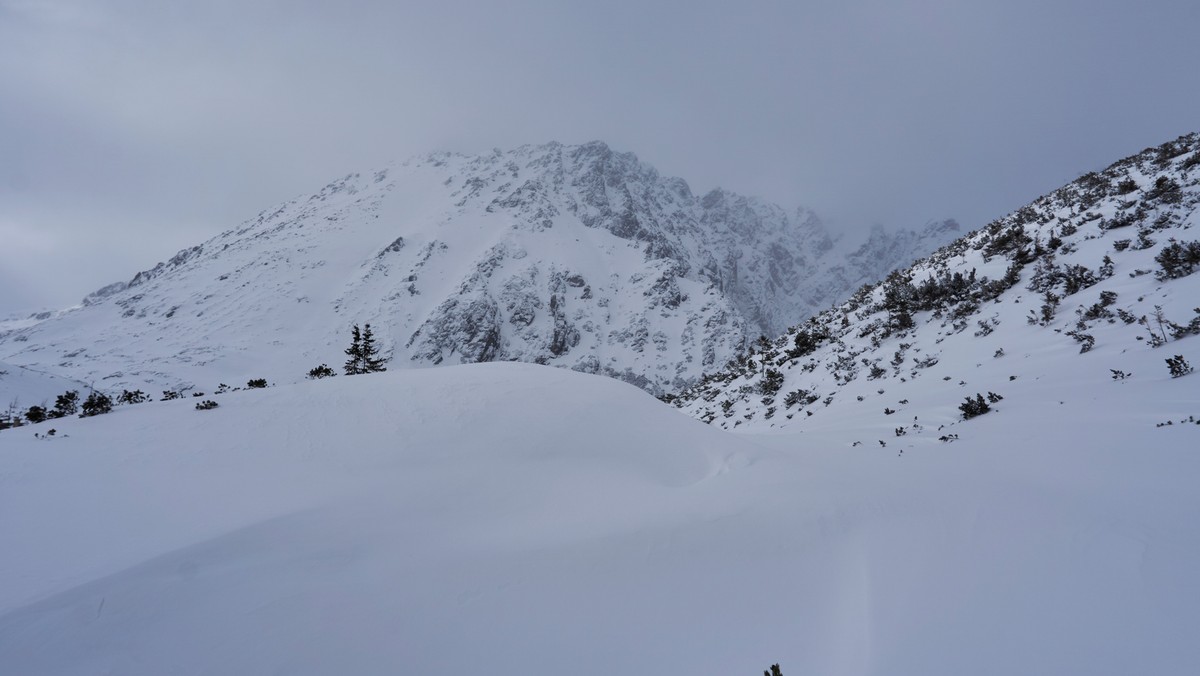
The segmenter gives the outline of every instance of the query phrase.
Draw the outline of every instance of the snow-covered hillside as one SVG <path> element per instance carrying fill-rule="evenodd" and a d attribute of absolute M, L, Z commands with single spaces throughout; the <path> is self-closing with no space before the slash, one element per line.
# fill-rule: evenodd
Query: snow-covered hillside
<path fill-rule="evenodd" d="M 1200 532 L 1198 425 L 1153 426 L 1196 411 L 1195 386 L 1146 371 L 1081 398 L 1071 372 L 1047 374 L 1048 396 L 1068 399 L 1052 408 L 1023 395 L 1006 397 L 1000 412 L 977 418 L 953 445 L 926 440 L 899 456 L 892 446 L 849 447 L 837 425 L 798 434 L 741 435 L 706 426 L 615 380 L 532 365 L 481 364 L 341 378 L 220 395 L 216 410 L 196 411 L 191 399 L 126 406 L 99 418 L 58 420 L 0 434 L 0 663 L 12 674 L 490 674 L 740 674 L 780 662 L 786 674 L 1185 674 L 1200 661 Z"/>
<path fill-rule="evenodd" d="M 412 369 L 205 395 L 218 407 L 199 411 L 196 398 L 128 405 L 86 420 L 69 416 L 0 433 L 0 671 L 21 674 L 425 673 L 738 674 L 779 662 L 787 675 L 1189 674 L 1200 661 L 1200 490 L 1200 373 L 1200 249 L 1200 134 L 1149 150 L 1085 177 L 956 242 L 771 341 L 765 338 L 674 400 L 695 419 L 618 380 L 531 364 L 497 363 Z M 327 322 L 370 321 L 389 335 L 394 363 L 433 363 L 421 346 L 445 345 L 442 365 L 472 346 L 437 318 L 491 316 L 445 310 L 448 299 L 495 299 L 498 314 L 518 266 L 536 261 L 533 289 L 552 289 L 528 323 L 549 340 L 593 311 L 582 296 L 605 297 L 614 327 L 634 316 L 686 326 L 698 294 L 746 326 L 770 285 L 739 291 L 730 277 L 693 277 L 695 249 L 679 245 L 680 258 L 647 253 L 691 238 L 616 236 L 617 216 L 597 216 L 586 200 L 556 214 L 536 238 L 509 240 L 533 221 L 512 220 L 514 206 L 466 207 L 498 198 L 443 179 L 431 166 L 463 176 L 462 162 L 505 162 L 499 159 L 444 158 L 338 184 L 309 206 L 300 202 L 90 299 L 85 308 L 10 333 L 4 346 L 29 359 L 64 359 L 85 374 L 123 362 L 170 371 L 172 355 L 192 356 L 185 374 L 290 372 L 340 355 L 345 333 Z M 450 221 L 434 206 L 426 216 L 439 226 L 374 249 L 367 222 L 416 223 L 442 190 L 460 191 L 465 216 Z M 919 240 L 879 235 L 818 276 L 843 279 Z M 417 291 L 381 305 L 377 296 L 397 278 Z M 94 341 L 84 352 L 56 357 L 75 330 Z M 189 353 L 177 326 L 193 329 L 213 350 Z M 516 349 L 510 313 L 492 350 Z M 689 272 L 629 281 L 684 260 Z M 599 253 L 590 268 L 571 242 L 578 237 Z M 599 336 L 582 331 L 552 365 Z M 411 310 L 416 327 L 406 339 L 392 330 Z M 324 351 L 303 352 L 304 336 L 320 336 Z M 161 311 L 180 289 L 192 289 L 174 311 Z M 954 233 L 948 222 L 927 228 L 932 238 Z M 622 277 L 602 285 L 610 260 Z M 580 189 L 565 178 L 556 196 Z M 143 332 L 122 340 L 122 325 Z"/>
<path fill-rule="evenodd" d="M 0 359 L 84 380 L 113 393 L 123 388 L 212 390 L 222 381 L 234 386 L 254 377 L 292 383 L 317 364 L 340 365 L 352 323 L 371 323 L 394 367 L 514 360 L 545 363 L 623 378 L 654 392 L 679 388 L 730 359 L 748 340 L 775 333 L 953 238 L 953 224 L 931 224 L 920 232 L 875 233 L 860 248 L 831 236 L 812 212 L 794 211 L 720 190 L 695 196 L 683 180 L 662 176 L 634 156 L 594 143 L 579 146 L 548 144 L 481 156 L 435 155 L 334 182 L 315 195 L 287 203 L 126 281 L 108 286 L 87 297 L 80 308 L 0 333 Z"/>
<path fill-rule="evenodd" d="M 978 419 L 965 421 L 959 407 L 968 399 L 990 405 L 1002 420 L 1013 405 L 1037 403 L 1067 426 L 1075 427 L 1083 410 L 1099 407 L 1117 412 L 1132 405 L 1132 398 L 1150 396 L 1164 406 L 1160 415 L 1129 420 L 1144 430 L 1144 444 L 1153 445 L 1158 434 L 1153 425 L 1200 415 L 1200 375 L 1173 379 L 1166 360 L 1181 356 L 1186 363 L 1200 365 L 1200 263 L 1200 136 L 1190 135 L 1119 162 L 1100 173 L 1089 174 L 941 250 L 880 284 L 863 288 L 847 302 L 789 330 L 777 340 L 758 344 L 675 400 L 690 414 L 726 428 L 843 429 L 846 443 L 910 449 L 940 438 L 945 443 L 980 433 Z"/>
<path fill-rule="evenodd" d="M 12 418 L 24 413 L 30 406 L 44 406 L 48 403 L 53 404 L 56 396 L 70 390 L 86 392 L 87 384 L 0 361 L 0 392 L 11 393 L 8 399 L 0 399 L 0 422 L 7 418 Z"/>

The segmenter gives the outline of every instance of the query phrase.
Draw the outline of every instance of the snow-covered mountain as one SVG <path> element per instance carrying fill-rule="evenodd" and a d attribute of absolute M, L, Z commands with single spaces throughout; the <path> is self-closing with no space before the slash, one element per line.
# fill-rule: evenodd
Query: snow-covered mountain
<path fill-rule="evenodd" d="M 479 156 L 434 155 L 338 180 L 311 197 L 288 202 L 165 262 L 89 295 L 79 308 L 0 333 L 0 359 L 61 374 L 109 389 L 211 388 L 261 376 L 277 382 L 294 382 L 319 363 L 341 364 L 351 324 L 371 323 L 392 368 L 505 360 L 545 363 L 622 378 L 654 392 L 680 388 L 725 362 L 750 340 L 775 333 L 952 238 L 953 227 L 934 223 L 920 233 L 875 231 L 861 248 L 835 240 L 811 211 L 787 209 L 718 189 L 696 196 L 682 179 L 665 177 L 637 158 L 597 142 L 578 146 L 550 144 Z"/>
<path fill-rule="evenodd" d="M 1200 417 L 1200 390 L 1190 378 L 1171 379 L 1167 359 L 1200 365 L 1200 259 L 1200 135 L 1188 135 L 1113 164 L 1102 172 L 1092 173 L 947 246 L 879 284 L 865 287 L 844 303 L 751 348 L 674 400 L 688 413 L 722 427 L 810 429 L 842 424 L 848 443 L 908 449 L 928 438 L 952 441 L 976 428 L 971 413 L 988 407 L 1004 413 L 1013 400 L 1035 402 L 1069 421 L 1089 406 L 1128 406 L 1129 380 L 1148 381 Z M 1141 424 L 1180 422 L 1167 415 Z"/>
<path fill-rule="evenodd" d="M 426 673 L 733 674 L 780 662 L 785 674 L 1184 674 L 1200 661 L 1200 490 L 1200 374 L 1188 370 L 1200 360 L 1200 134 L 1142 152 L 1041 198 L 736 358 L 676 399 L 701 424 L 623 382 L 539 365 L 502 363 L 401 370 L 211 395 L 220 406 L 200 411 L 192 399 L 119 406 L 109 414 L 44 422 L 0 434 L 0 666 L 19 674 Z M 130 298 L 190 266 L 186 260 L 88 306 L 144 307 Z M 893 247 L 878 240 L 856 259 L 882 255 Z M 81 310 L 25 330 L 49 330 Z"/>

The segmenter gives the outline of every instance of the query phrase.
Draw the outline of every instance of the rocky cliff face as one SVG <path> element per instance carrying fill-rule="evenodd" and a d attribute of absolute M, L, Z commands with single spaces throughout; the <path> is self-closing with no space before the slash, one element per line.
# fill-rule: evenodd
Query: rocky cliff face
<path fill-rule="evenodd" d="M 597 142 L 573 147 L 554 143 L 479 156 L 431 155 L 371 173 L 349 175 L 308 198 L 290 201 L 152 268 L 89 295 L 79 309 L 0 335 L 0 357 L 97 383 L 97 387 L 208 388 L 253 377 L 292 381 L 320 362 L 338 366 L 351 323 L 372 323 L 392 368 L 502 360 L 536 362 L 620 377 L 656 392 L 680 388 L 721 365 L 753 338 L 775 333 L 846 295 L 853 288 L 934 247 L 939 233 L 872 233 L 870 240 L 848 257 L 810 210 L 792 210 L 718 189 L 696 196 L 682 179 L 665 177 L 635 157 Z"/>

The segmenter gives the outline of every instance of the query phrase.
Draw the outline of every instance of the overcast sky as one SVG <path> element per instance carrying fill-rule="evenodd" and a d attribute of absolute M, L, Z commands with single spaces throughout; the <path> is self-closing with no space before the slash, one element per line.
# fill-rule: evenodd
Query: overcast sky
<path fill-rule="evenodd" d="M 717 2 L 486 2 L 202 0 L 0 0 L 0 313 L 65 306 L 105 283 L 126 278 L 283 200 L 313 192 L 340 175 L 437 149 L 476 153 L 528 143 L 605 141 L 704 191 L 719 186 L 793 206 L 808 205 L 837 227 L 912 226 L 952 216 L 973 229 L 1092 169 L 1200 127 L 1200 73 L 1197 43 L 1200 3 L 1191 1 L 1025 0 L 817 0 Z"/>

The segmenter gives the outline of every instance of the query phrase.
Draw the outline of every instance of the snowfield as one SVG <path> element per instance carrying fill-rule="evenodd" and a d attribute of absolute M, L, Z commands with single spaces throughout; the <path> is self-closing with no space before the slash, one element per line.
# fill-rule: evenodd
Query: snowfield
<path fill-rule="evenodd" d="M 59 420 L 0 433 L 0 665 L 4 674 L 643 674 L 748 675 L 778 661 L 786 674 L 1187 674 L 1200 664 L 1200 442 L 1200 426 L 1179 422 L 1200 411 L 1200 374 L 1170 379 L 1164 367 L 1082 393 L 1069 374 L 1007 398 L 986 415 L 955 425 L 958 441 L 938 442 L 929 435 L 883 447 L 847 413 L 826 415 L 801 433 L 735 434 L 702 424 L 619 381 L 549 367 L 495 363 L 347 377 L 220 395 L 217 410 L 197 411 L 191 399 L 126 406 L 99 418 Z"/>

